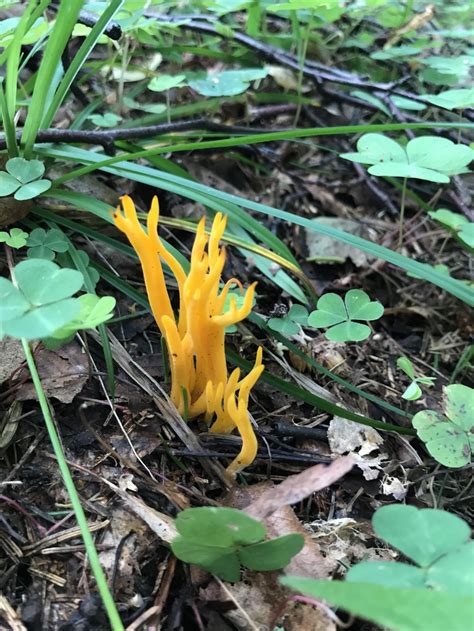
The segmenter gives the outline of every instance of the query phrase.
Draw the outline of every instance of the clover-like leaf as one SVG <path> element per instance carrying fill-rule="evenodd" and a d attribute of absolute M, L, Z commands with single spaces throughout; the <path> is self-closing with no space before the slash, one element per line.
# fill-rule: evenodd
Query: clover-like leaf
<path fill-rule="evenodd" d="M 30 234 L 27 244 L 28 246 L 27 254 L 29 258 L 42 258 L 52 261 L 55 257 L 55 252 L 63 253 L 67 251 L 68 247 L 68 241 L 64 234 L 59 229 L 51 229 L 47 231 L 42 228 L 35 228 Z"/>
<path fill-rule="evenodd" d="M 9 246 L 15 249 L 19 249 L 25 246 L 27 242 L 28 234 L 19 228 L 12 228 L 9 233 L 4 231 L 0 231 L 0 243 L 5 243 Z"/>
<path fill-rule="evenodd" d="M 401 562 L 362 562 L 350 569 L 347 575 L 348 582 L 373 583 L 396 588 L 427 588 L 440 592 L 444 591 L 459 595 L 471 595 L 474 588 L 474 576 L 472 569 L 474 562 L 474 545 L 470 538 L 470 529 L 466 522 L 455 515 L 436 509 L 420 509 L 410 506 L 395 504 L 380 508 L 373 516 L 373 527 L 376 534 L 397 549 L 418 566 L 409 565 Z"/>
<path fill-rule="evenodd" d="M 317 301 L 317 309 L 310 314 L 308 318 L 308 325 L 317 328 L 325 328 L 344 321 L 347 319 L 347 312 L 342 298 L 338 295 L 333 293 L 325 294 Z"/>
<path fill-rule="evenodd" d="M 444 555 L 456 550 L 470 540 L 470 529 L 464 520 L 448 512 L 436 509 L 419 509 L 415 507 L 401 504 L 393 504 L 380 508 L 373 516 L 373 527 L 376 534 L 420 566 L 427 567 Z"/>
<path fill-rule="evenodd" d="M 425 81 L 438 85 L 453 85 L 461 83 L 469 78 L 470 70 L 473 64 L 473 58 L 469 55 L 461 55 L 457 57 L 433 56 L 427 57 L 422 60 L 428 67 L 422 71 L 421 76 Z"/>
<path fill-rule="evenodd" d="M 456 144 L 447 139 L 434 136 L 425 136 L 411 139 L 404 149 L 393 140 L 383 135 L 370 133 L 362 136 L 357 143 L 358 152 L 340 154 L 343 158 L 364 164 L 370 164 L 368 171 L 371 175 L 420 179 L 440 183 L 448 183 L 451 175 L 467 172 L 466 167 L 474 157 L 473 149 L 465 145 Z"/>
<path fill-rule="evenodd" d="M 426 573 L 426 582 L 427 586 L 436 591 L 445 591 L 461 595 L 473 596 L 474 588 L 474 574 L 472 570 L 474 566 L 474 541 L 469 541 L 454 551 L 447 554 L 442 557 L 430 567 Z"/>
<path fill-rule="evenodd" d="M 325 601 L 350 612 L 356 617 L 364 618 L 383 628 L 399 631 L 464 631 L 472 627 L 472 597 L 422 588 L 404 588 L 357 581 L 317 580 L 309 578 L 291 576 L 279 579 L 285 586 L 316 599 Z"/>
<path fill-rule="evenodd" d="M 23 158 L 17 157 L 8 160 L 6 164 L 6 170 L 22 184 L 26 184 L 42 177 L 45 171 L 44 163 L 38 160 L 27 160 Z"/>
<path fill-rule="evenodd" d="M 225 580 L 239 581 L 241 564 L 253 570 L 268 571 L 282 568 L 303 548 L 304 540 L 300 534 L 291 534 L 268 541 L 263 541 L 266 533 L 265 526 L 241 511 L 231 508 L 203 507 L 188 509 L 179 514 L 175 523 L 179 534 L 171 543 L 171 547 L 176 557 L 185 562 L 197 564 Z"/>
<path fill-rule="evenodd" d="M 242 564 L 250 570 L 265 571 L 273 571 L 286 567 L 293 557 L 301 551 L 304 545 L 304 539 L 302 535 L 294 533 L 275 538 L 271 540 L 240 548 L 239 551 L 239 557 Z"/>
<path fill-rule="evenodd" d="M 390 99 L 394 104 L 398 108 L 403 110 L 416 111 L 422 111 L 428 107 L 424 104 L 414 100 L 396 95 L 391 95 Z"/>
<path fill-rule="evenodd" d="M 111 112 L 107 112 L 104 114 L 94 114 L 88 117 L 91 122 L 96 126 L 110 128 L 115 127 L 119 124 L 122 119 L 123 118 Z"/>
<path fill-rule="evenodd" d="M 361 136 L 357 143 L 358 152 L 344 153 L 339 156 L 341 157 L 356 162 L 364 164 L 374 165 L 380 162 L 407 163 L 407 158 L 404 149 L 394 140 L 382 134 L 368 133 Z"/>
<path fill-rule="evenodd" d="M 80 305 L 78 300 L 71 297 L 80 287 L 83 281 L 82 273 L 72 270 L 63 270 L 53 263 L 42 259 L 29 259 L 20 263 L 15 267 L 14 272 L 18 287 L 14 286 L 8 279 L 0 278 L 0 312 L 1 334 L 31 340 L 49 336 L 56 330 L 70 322 L 79 313 Z"/>
<path fill-rule="evenodd" d="M 444 388 L 445 417 L 433 410 L 420 411 L 413 417 L 412 422 L 420 439 L 425 442 L 428 452 L 440 463 L 449 467 L 460 467 L 468 464 L 471 460 L 474 444 L 474 416 L 471 412 L 474 408 L 474 389 L 460 384 L 454 384 Z"/>
<path fill-rule="evenodd" d="M 317 309 L 308 316 L 308 325 L 317 328 L 323 328 L 330 327 L 325 333 L 326 338 L 336 342 L 361 341 L 367 338 L 371 331 L 370 327 L 354 320 L 363 320 L 368 321 L 380 318 L 383 314 L 383 306 L 378 301 L 371 301 L 365 291 L 355 289 L 347 292 L 344 301 L 336 294 L 325 294 L 317 301 Z"/>
<path fill-rule="evenodd" d="M 25 298 L 33 305 L 44 305 L 59 301 L 68 298 L 78 291 L 81 287 L 83 282 L 83 277 L 81 273 L 75 270 L 67 269 L 61 269 L 53 262 L 41 259 L 30 259 L 21 262 L 15 268 L 15 275 L 20 289 Z"/>
<path fill-rule="evenodd" d="M 93 329 L 111 318 L 116 302 L 115 298 L 108 296 L 99 297 L 93 294 L 84 294 L 77 299 L 80 306 L 80 310 L 77 316 L 65 326 L 55 331 L 51 336 L 54 340 L 59 340 L 63 343 L 71 338 L 78 330 Z M 53 341 L 50 346 L 55 345 Z"/>
<path fill-rule="evenodd" d="M 436 95 L 432 94 L 428 94 L 422 95 L 424 99 L 435 105 L 451 110 L 456 109 L 462 109 L 474 107 L 474 88 L 463 88 L 459 89 L 453 89 L 442 92 Z"/>
<path fill-rule="evenodd" d="M 0 277 L 0 322 L 5 322 L 16 318 L 26 312 L 29 307 L 29 303 L 17 288 L 13 284 L 11 281 L 3 277 Z"/>
<path fill-rule="evenodd" d="M 470 248 L 474 249 L 474 222 L 470 222 L 466 217 L 458 213 L 453 212 L 448 209 L 442 208 L 435 211 L 429 211 L 429 215 L 439 223 L 448 228 L 464 243 Z"/>
<path fill-rule="evenodd" d="M 21 186 L 14 194 L 15 199 L 21 201 L 35 198 L 36 197 L 50 189 L 52 184 L 50 180 L 44 179 L 40 179 Z"/>
<path fill-rule="evenodd" d="M 459 239 L 460 239 L 470 248 L 474 249 L 474 222 L 470 222 L 462 226 L 458 234 Z"/>
<path fill-rule="evenodd" d="M 231 96 L 243 93 L 248 89 L 251 81 L 264 78 L 268 73 L 267 69 L 261 68 L 234 70 L 219 72 L 209 73 L 206 78 L 190 80 L 187 84 L 202 96 Z"/>
<path fill-rule="evenodd" d="M 40 339 L 49 335 L 55 330 L 72 320 L 77 314 L 79 310 L 79 305 L 77 299 L 69 298 L 54 303 L 36 307 L 15 320 L 11 320 L 3 324 L 4 333 L 15 338 L 24 338 L 28 340 Z"/>
<path fill-rule="evenodd" d="M 264 526 L 259 522 L 238 509 L 228 508 L 201 507 L 199 508 L 187 509 L 178 514 L 176 521 L 176 527 L 180 535 L 189 539 L 204 541 L 209 544 L 222 547 L 237 544 L 252 544 L 262 540 L 266 531 Z"/>
<path fill-rule="evenodd" d="M 183 74 L 175 75 L 171 75 L 163 74 L 153 78 L 148 84 L 148 89 L 157 92 L 161 92 L 169 90 L 176 87 L 181 87 L 183 83 L 187 76 Z"/>
<path fill-rule="evenodd" d="M 412 362 L 406 357 L 402 356 L 397 359 L 397 367 L 403 371 L 412 381 L 403 393 L 402 396 L 403 399 L 413 401 L 418 399 L 421 397 L 422 393 L 419 383 L 426 385 L 432 385 L 435 379 L 428 377 L 416 377 L 414 368 Z"/>
<path fill-rule="evenodd" d="M 289 336 L 297 335 L 300 331 L 302 326 L 306 325 L 308 317 L 308 311 L 304 306 L 297 304 L 293 304 L 285 317 L 276 317 L 270 318 L 268 321 L 269 328 L 282 334 L 282 335 Z"/>
<path fill-rule="evenodd" d="M 457 231 L 465 224 L 469 223 L 469 220 L 464 216 L 460 214 L 444 208 L 440 208 L 435 211 L 429 211 L 428 214 L 434 219 L 438 222 L 447 227 Z"/>
<path fill-rule="evenodd" d="M 453 384 L 444 388 L 444 408 L 446 416 L 454 423 L 466 431 L 472 433 L 474 426 L 474 389 L 462 384 Z"/>
<path fill-rule="evenodd" d="M 377 301 L 371 301 L 368 295 L 364 291 L 355 289 L 347 292 L 345 298 L 345 303 L 349 319 L 354 320 L 359 320 L 370 321 L 378 319 L 383 316 L 384 309 L 382 304 Z"/>
<path fill-rule="evenodd" d="M 0 197 L 4 197 L 12 195 L 22 184 L 14 177 L 8 173 L 0 170 Z"/>

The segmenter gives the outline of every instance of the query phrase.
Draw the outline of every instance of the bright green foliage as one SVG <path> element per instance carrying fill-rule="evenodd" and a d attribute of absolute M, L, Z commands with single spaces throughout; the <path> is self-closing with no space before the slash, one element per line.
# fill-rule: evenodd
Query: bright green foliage
<path fill-rule="evenodd" d="M 456 595 L 469 596 L 474 593 L 474 543 L 470 539 L 470 528 L 462 519 L 445 511 L 434 509 L 418 509 L 412 506 L 394 504 L 380 508 L 373 516 L 373 526 L 376 534 L 416 564 L 415 566 L 400 562 L 386 561 L 362 562 L 350 569 L 346 580 L 353 582 L 376 583 L 390 587 L 401 587 L 429 588 L 438 591 L 450 592 Z"/>
<path fill-rule="evenodd" d="M 0 243 L 5 243 L 9 246 L 15 249 L 19 249 L 25 246 L 27 242 L 28 234 L 19 228 L 12 228 L 9 233 L 4 231 L 0 231 Z"/>
<path fill-rule="evenodd" d="M 470 222 L 466 217 L 458 213 L 453 212 L 447 209 L 442 208 L 435 211 L 429 211 L 429 215 L 438 222 L 444 226 L 449 228 L 460 240 L 470 248 L 474 249 L 474 222 Z"/>
<path fill-rule="evenodd" d="M 6 171 L 0 171 L 0 197 L 9 196 L 13 194 L 15 199 L 20 200 L 27 200 L 36 197 L 47 190 L 51 187 L 51 181 L 41 178 L 45 170 L 44 163 L 38 160 L 26 160 L 22 158 L 16 157 L 6 161 Z"/>
<path fill-rule="evenodd" d="M 421 440 L 426 443 L 427 450 L 437 461 L 448 467 L 460 467 L 470 463 L 474 445 L 474 389 L 460 384 L 453 384 L 444 388 L 444 416 L 433 410 L 420 411 L 413 417 L 412 422 Z"/>
<path fill-rule="evenodd" d="M 30 234 L 27 243 L 28 247 L 27 256 L 32 259 L 45 259 L 50 261 L 54 260 L 56 253 L 65 253 L 69 247 L 67 239 L 63 233 L 59 230 L 54 228 L 47 231 L 42 228 L 35 228 Z"/>
<path fill-rule="evenodd" d="M 450 593 L 436 592 L 426 589 L 388 587 L 371 583 L 358 582 L 313 580 L 309 578 L 286 577 L 280 580 L 285 586 L 311 597 L 324 600 L 334 606 L 339 607 L 392 631 L 462 631 L 466 631 L 472 628 L 474 601 L 473 597 L 461 597 Z"/>
<path fill-rule="evenodd" d="M 423 63 L 428 66 L 421 74 L 422 79 L 430 83 L 437 85 L 453 85 L 457 83 L 461 83 L 469 79 L 470 69 L 473 64 L 473 60 L 471 56 L 467 55 L 461 55 L 457 57 L 432 56 L 422 59 Z"/>
<path fill-rule="evenodd" d="M 159 114 L 164 113 L 167 108 L 165 104 L 159 103 L 141 103 L 137 101 L 130 97 L 125 96 L 123 100 L 124 105 L 129 108 L 133 110 L 139 110 L 150 113 Z"/>
<path fill-rule="evenodd" d="M 234 300 L 236 305 L 239 309 L 243 306 L 245 297 L 243 293 L 235 291 L 229 291 L 227 295 L 224 304 L 223 314 L 229 311 L 232 303 Z M 231 325 L 226 328 L 226 333 L 234 333 L 238 331 L 237 325 Z M 252 302 L 252 306 L 254 306 L 256 301 L 255 295 Z"/>
<path fill-rule="evenodd" d="M 371 330 L 368 326 L 356 320 L 371 321 L 376 320 L 383 316 L 384 307 L 379 301 L 371 301 L 366 292 L 354 289 L 347 292 L 343 301 L 339 295 L 332 293 L 323 295 L 317 302 L 317 309 L 308 316 L 308 326 L 319 328 L 331 327 L 324 333 L 327 339 L 338 342 L 359 341 L 366 339 L 370 334 Z"/>
<path fill-rule="evenodd" d="M 240 94 L 246 91 L 249 87 L 251 81 L 265 78 L 268 73 L 266 69 L 260 68 L 251 68 L 239 70 L 231 70 L 220 72 L 209 73 L 206 78 L 190 80 L 187 85 L 203 96 L 230 96 Z"/>
<path fill-rule="evenodd" d="M 381 134 L 375 134 L 369 133 L 362 136 L 357 143 L 358 152 L 341 154 L 341 157 L 352 161 L 371 165 L 368 170 L 370 174 L 378 176 L 410 178 L 425 180 L 440 183 L 449 183 L 449 176 L 467 172 L 466 166 L 471 162 L 474 157 L 473 149 L 465 145 L 456 144 L 447 139 L 433 136 L 423 136 L 409 141 L 405 148 L 392 139 Z"/>
<path fill-rule="evenodd" d="M 284 585 L 313 597 L 321 598 L 356 615 L 396 631 L 442 631 L 446 629 L 460 631 L 471 628 L 474 608 L 474 576 L 472 569 L 474 562 L 474 543 L 470 538 L 470 529 L 466 522 L 456 516 L 441 510 L 417 508 L 399 504 L 381 507 L 373 516 L 373 527 L 377 536 L 396 548 L 416 565 L 399 562 L 383 561 L 362 562 L 349 570 L 346 581 L 318 581 L 294 577 L 286 577 L 280 580 Z"/>
<path fill-rule="evenodd" d="M 187 76 L 183 74 L 177 75 L 171 75 L 163 74 L 153 78 L 148 84 L 148 89 L 157 92 L 161 92 L 169 90 L 176 87 L 181 87 L 183 83 Z"/>
<path fill-rule="evenodd" d="M 100 297 L 93 294 L 83 294 L 78 299 L 80 310 L 77 316 L 64 326 L 54 331 L 46 341 L 47 347 L 57 347 L 71 340 L 78 330 L 94 329 L 99 325 L 107 321 L 112 317 L 116 302 L 115 298 L 108 296 Z"/>
<path fill-rule="evenodd" d="M 14 273 L 18 286 L 14 286 L 10 280 L 0 277 L 0 339 L 7 335 L 18 338 L 24 338 L 29 340 L 38 339 L 50 335 L 55 331 L 69 322 L 78 315 L 80 308 L 80 302 L 76 299 L 70 297 L 80 289 L 84 280 L 81 273 L 75 270 L 61 269 L 53 262 L 40 259 L 29 259 L 18 264 L 14 269 Z"/>
<path fill-rule="evenodd" d="M 420 48 L 416 46 L 403 45 L 399 46 L 395 46 L 387 49 L 374 52 L 370 54 L 370 57 L 375 60 L 380 60 L 382 61 L 396 59 L 403 59 L 407 57 L 411 57 L 420 53 Z"/>
<path fill-rule="evenodd" d="M 90 290 L 95 288 L 100 278 L 100 274 L 94 267 L 90 265 L 90 258 L 86 251 L 82 250 L 76 250 L 76 255 L 85 269 L 90 282 L 88 289 Z M 58 254 L 56 261 L 63 267 L 68 267 L 76 270 L 76 266 L 68 252 Z"/>
<path fill-rule="evenodd" d="M 99 127 L 112 128 L 116 126 L 121 122 L 122 118 L 116 114 L 111 112 L 107 112 L 103 114 L 93 114 L 87 118 L 95 125 Z"/>
<path fill-rule="evenodd" d="M 268 324 L 269 328 L 282 334 L 282 335 L 289 336 L 297 335 L 301 331 L 301 327 L 307 325 L 308 319 L 308 311 L 304 306 L 297 304 L 293 304 L 290 308 L 286 316 L 282 317 L 273 317 L 268 320 Z"/>
<path fill-rule="evenodd" d="M 462 88 L 460 89 L 453 89 L 442 92 L 436 95 L 432 94 L 426 94 L 422 96 L 431 103 L 450 110 L 470 108 L 474 107 L 474 88 Z"/>
<path fill-rule="evenodd" d="M 413 401 L 418 399 L 422 396 L 422 391 L 419 384 L 426 385 L 432 385 L 436 378 L 424 377 L 417 377 L 412 363 L 408 358 L 403 356 L 397 359 L 397 367 L 403 371 L 411 380 L 411 382 L 402 395 L 402 399 Z"/>
<path fill-rule="evenodd" d="M 240 565 L 252 570 L 269 571 L 280 569 L 286 566 L 294 555 L 300 552 L 304 544 L 304 538 L 298 534 L 287 535 L 268 541 L 264 541 L 266 530 L 264 525 L 243 512 L 233 508 L 200 507 L 188 509 L 180 512 L 176 520 L 176 525 L 179 535 L 170 545 L 176 557 L 185 562 L 198 565 L 227 581 L 235 582 L 240 579 Z"/>

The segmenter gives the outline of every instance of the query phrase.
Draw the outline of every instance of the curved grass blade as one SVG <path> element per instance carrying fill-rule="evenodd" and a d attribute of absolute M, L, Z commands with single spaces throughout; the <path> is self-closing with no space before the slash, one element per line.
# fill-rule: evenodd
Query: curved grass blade
<path fill-rule="evenodd" d="M 105 10 L 101 15 L 83 42 L 81 46 L 73 58 L 58 87 L 50 105 L 41 122 L 40 128 L 46 128 L 50 126 L 58 109 L 61 105 L 67 93 L 79 71 L 113 16 L 114 16 L 123 4 L 124 0 L 111 0 Z"/>
<path fill-rule="evenodd" d="M 61 60 L 61 56 L 72 32 L 83 4 L 83 0 L 62 0 L 57 13 L 55 25 L 46 45 L 43 58 L 35 82 L 35 86 L 25 122 L 21 139 L 21 144 L 24 149 L 24 157 L 29 158 L 40 126 L 44 110 L 47 105 L 47 101 L 53 80 L 57 73 Z"/>
<path fill-rule="evenodd" d="M 228 202 L 302 226 L 308 230 L 328 236 L 357 248 L 375 257 L 380 258 L 398 267 L 440 287 L 468 304 L 474 307 L 474 291 L 462 282 L 441 274 L 428 265 L 420 263 L 380 245 L 338 229 L 313 222 L 309 219 L 231 194 L 215 190 L 209 187 L 147 167 L 126 162 L 120 162 L 113 167 L 107 166 L 102 170 L 118 175 L 131 178 L 187 197 L 205 204 L 205 199 L 212 201 L 214 209 L 218 210 L 222 209 L 222 202 Z M 83 150 L 58 148 L 49 147 L 44 153 L 56 157 L 88 162 L 99 162 L 101 157 Z M 229 207 L 229 215 L 234 213 Z"/>

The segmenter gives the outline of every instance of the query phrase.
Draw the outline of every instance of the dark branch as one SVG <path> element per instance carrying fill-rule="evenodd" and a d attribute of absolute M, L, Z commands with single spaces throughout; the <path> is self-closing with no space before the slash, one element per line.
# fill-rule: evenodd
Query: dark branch
<path fill-rule="evenodd" d="M 187 121 L 179 121 L 148 126 L 122 129 L 90 131 L 86 130 L 52 129 L 38 131 L 35 143 L 77 143 L 94 144 L 103 146 L 107 153 L 113 153 L 115 149 L 113 143 L 120 140 L 143 139 L 150 139 L 163 134 L 195 130 L 218 132 L 228 135 L 233 134 L 243 135 L 269 133 L 277 131 L 290 131 L 290 129 L 270 129 L 260 128 L 256 129 L 243 126 L 230 126 L 200 118 Z M 0 135 L 0 150 L 6 149 L 6 141 L 4 135 Z M 16 138 L 21 139 L 22 130 L 18 130 Z"/>

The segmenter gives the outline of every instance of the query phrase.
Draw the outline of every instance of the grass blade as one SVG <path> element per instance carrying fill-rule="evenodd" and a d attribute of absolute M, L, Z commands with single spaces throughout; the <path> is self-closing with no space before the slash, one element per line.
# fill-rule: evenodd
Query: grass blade
<path fill-rule="evenodd" d="M 107 584 L 107 580 L 102 568 L 80 499 L 62 449 L 61 442 L 54 423 L 46 396 L 44 392 L 31 349 L 27 341 L 22 338 L 22 344 L 24 353 L 50 439 L 66 489 L 70 498 L 71 502 L 86 550 L 94 577 L 111 626 L 113 631 L 122 631 L 124 628 L 119 615 L 112 595 Z"/>
<path fill-rule="evenodd" d="M 115 13 L 119 10 L 125 0 L 111 0 L 108 7 L 100 16 L 98 20 L 85 39 L 75 56 L 60 83 L 49 107 L 41 122 L 41 128 L 46 128 L 50 126 L 70 87 L 82 66 Z"/>
<path fill-rule="evenodd" d="M 474 306 L 474 291 L 462 282 L 439 273 L 430 266 L 413 260 L 388 248 L 341 230 L 313 222 L 309 219 L 231 194 L 216 190 L 207 186 L 145 166 L 127 162 L 114 161 L 119 163 L 114 166 L 105 166 L 91 165 L 105 171 L 119 176 L 128 177 L 203 203 L 208 199 L 216 210 L 222 209 L 222 202 L 227 202 L 301 226 L 312 232 L 320 233 L 352 246 L 398 267 L 440 287 L 471 306 Z M 87 151 L 77 149 L 48 147 L 41 150 L 46 155 L 89 163 L 101 162 L 100 156 Z M 236 220 L 245 228 L 245 222 L 234 216 Z M 248 221 L 250 216 L 246 215 Z"/>
<path fill-rule="evenodd" d="M 47 99 L 53 79 L 61 63 L 61 56 L 67 44 L 83 4 L 83 0 L 62 0 L 57 13 L 55 25 L 47 43 L 42 61 L 36 79 L 35 86 L 22 133 L 21 144 L 24 150 L 25 157 L 29 158 L 32 152 L 37 133 L 40 127 Z"/>

